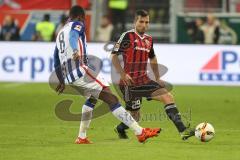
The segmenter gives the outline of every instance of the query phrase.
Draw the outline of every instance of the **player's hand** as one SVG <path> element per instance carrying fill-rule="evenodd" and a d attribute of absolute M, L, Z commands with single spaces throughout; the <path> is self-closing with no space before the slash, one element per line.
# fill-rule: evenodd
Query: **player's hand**
<path fill-rule="evenodd" d="M 163 88 L 165 88 L 166 84 L 165 86 L 165 81 L 161 80 L 162 79 L 158 79 L 156 80 L 159 85 Z"/>
<path fill-rule="evenodd" d="M 65 88 L 65 84 L 63 83 L 59 83 L 57 87 L 56 86 L 56 91 L 58 94 L 58 95 L 62 93 L 63 93 L 63 92 Z"/>
<path fill-rule="evenodd" d="M 132 78 L 127 74 L 126 73 L 122 73 L 121 76 L 121 80 L 123 81 L 124 85 L 130 86 L 130 85 L 134 84 L 134 82 Z"/>
<path fill-rule="evenodd" d="M 77 53 L 79 52 L 77 52 L 73 53 L 72 57 L 73 55 L 73 60 L 77 61 L 78 59 L 79 61 L 80 55 Z"/>

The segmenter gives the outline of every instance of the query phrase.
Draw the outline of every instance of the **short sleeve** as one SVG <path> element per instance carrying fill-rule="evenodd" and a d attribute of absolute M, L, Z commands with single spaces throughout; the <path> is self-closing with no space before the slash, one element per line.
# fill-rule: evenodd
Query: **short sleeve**
<path fill-rule="evenodd" d="M 118 55 L 123 53 L 128 47 L 129 49 L 130 43 L 130 41 L 129 34 L 125 32 L 126 33 L 123 33 L 117 42 L 114 46 L 113 51 L 112 49 L 112 54 L 118 54 Z"/>
<path fill-rule="evenodd" d="M 153 46 L 153 41 L 152 44 L 149 54 L 148 58 L 149 57 L 151 59 L 155 57 L 155 54 Z"/>

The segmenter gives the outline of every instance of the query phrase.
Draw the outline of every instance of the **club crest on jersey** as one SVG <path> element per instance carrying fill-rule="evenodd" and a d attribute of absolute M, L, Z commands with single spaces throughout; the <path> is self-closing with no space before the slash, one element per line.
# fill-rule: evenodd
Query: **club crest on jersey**
<path fill-rule="evenodd" d="M 113 49 L 113 51 L 118 51 L 120 47 L 120 44 L 118 43 L 116 43 Z"/>
<path fill-rule="evenodd" d="M 199 78 L 200 81 L 209 82 L 240 82 L 240 70 L 239 66 L 240 62 L 240 54 L 234 51 L 219 51 L 221 52 L 217 52 L 214 56 L 212 56 L 210 60 L 208 60 L 206 64 L 202 67 L 200 71 Z"/>
<path fill-rule="evenodd" d="M 75 30 L 80 31 L 81 31 L 82 26 L 80 25 L 76 25 L 74 28 Z"/>

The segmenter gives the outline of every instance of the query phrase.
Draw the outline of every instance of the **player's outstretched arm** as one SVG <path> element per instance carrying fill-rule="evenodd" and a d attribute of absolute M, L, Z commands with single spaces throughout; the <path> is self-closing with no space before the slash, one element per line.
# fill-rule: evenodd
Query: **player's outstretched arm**
<path fill-rule="evenodd" d="M 64 78 L 63 75 L 61 66 L 59 58 L 59 52 L 57 47 L 55 47 L 54 54 L 54 66 L 57 77 L 59 81 L 59 83 L 57 87 L 56 88 L 56 92 L 60 93 L 58 94 L 62 93 L 65 88 Z"/>

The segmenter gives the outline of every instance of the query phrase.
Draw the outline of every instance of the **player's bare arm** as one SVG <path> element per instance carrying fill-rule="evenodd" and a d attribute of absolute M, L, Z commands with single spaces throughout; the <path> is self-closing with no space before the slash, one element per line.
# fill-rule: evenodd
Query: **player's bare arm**
<path fill-rule="evenodd" d="M 150 65 L 155 77 L 155 79 L 163 88 L 164 86 L 164 82 L 160 79 L 160 75 L 159 71 L 158 64 L 156 56 L 152 58 L 150 58 Z"/>
<path fill-rule="evenodd" d="M 160 76 L 158 66 L 157 58 L 155 57 L 154 57 L 150 59 L 150 65 L 155 77 L 155 79 L 156 81 L 160 79 Z"/>
<path fill-rule="evenodd" d="M 120 62 L 118 58 L 118 55 L 117 54 L 113 54 L 112 57 L 112 62 L 114 66 L 115 67 L 117 72 L 120 74 L 121 78 L 122 82 L 123 80 L 124 85 L 129 85 L 127 86 L 134 84 L 134 82 L 132 78 L 131 79 L 130 75 L 126 74 L 120 64 Z"/>
<path fill-rule="evenodd" d="M 75 60 L 79 60 L 80 57 L 79 52 L 77 49 L 75 49 L 73 55 L 72 54 L 73 60 L 77 61 Z"/>

